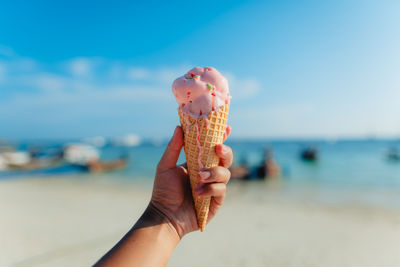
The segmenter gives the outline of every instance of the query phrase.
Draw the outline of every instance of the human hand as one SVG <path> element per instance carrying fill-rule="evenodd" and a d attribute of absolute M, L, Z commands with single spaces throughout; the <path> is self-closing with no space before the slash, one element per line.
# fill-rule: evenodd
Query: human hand
<path fill-rule="evenodd" d="M 97 262 L 94 266 L 166 266 L 170 256 L 179 241 L 185 234 L 199 229 L 197 222 L 190 185 L 190 181 L 186 165 L 178 166 L 176 164 L 183 146 L 183 133 L 181 127 L 177 127 L 157 167 L 152 197 L 149 206 L 134 226 L 112 249 Z M 232 150 L 226 145 L 216 145 L 216 154 L 220 159 L 219 166 L 203 170 L 203 172 L 211 174 L 199 178 L 199 186 L 194 190 L 198 196 L 211 197 L 208 221 L 213 217 L 221 206 L 225 197 L 226 185 L 230 178 L 230 173 L 228 169 L 232 163 L 233 157 Z M 230 134 L 231 129 L 228 125 L 224 139 Z"/>
<path fill-rule="evenodd" d="M 177 126 L 171 139 L 157 168 L 153 190 L 152 198 L 148 208 L 149 209 L 160 214 L 172 225 L 181 239 L 187 233 L 200 229 L 197 222 L 193 201 L 188 172 L 186 165 L 177 166 L 176 164 L 183 146 L 183 133 L 181 127 Z M 219 166 L 202 170 L 202 175 L 198 177 L 200 183 L 195 189 L 195 195 L 203 197 L 211 197 L 210 207 L 208 217 L 208 221 L 212 219 L 222 205 L 225 197 L 226 189 L 226 185 L 230 178 L 230 173 L 228 169 L 231 165 L 233 160 L 233 154 L 231 148 L 222 144 L 216 146 L 215 151 L 220 160 Z M 224 142 L 229 135 L 232 129 L 228 125 L 224 138 Z"/>

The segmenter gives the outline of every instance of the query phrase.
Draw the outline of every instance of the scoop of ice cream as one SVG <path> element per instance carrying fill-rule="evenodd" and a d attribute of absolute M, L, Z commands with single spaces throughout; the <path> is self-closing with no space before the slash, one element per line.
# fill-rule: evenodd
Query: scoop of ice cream
<path fill-rule="evenodd" d="M 229 102 L 230 98 L 228 82 L 226 78 L 219 73 L 215 68 L 209 67 L 195 67 L 186 74 L 178 78 L 173 82 L 172 89 L 174 95 L 179 105 L 184 112 L 196 117 L 206 116 L 212 111 L 216 111 L 221 107 Z"/>

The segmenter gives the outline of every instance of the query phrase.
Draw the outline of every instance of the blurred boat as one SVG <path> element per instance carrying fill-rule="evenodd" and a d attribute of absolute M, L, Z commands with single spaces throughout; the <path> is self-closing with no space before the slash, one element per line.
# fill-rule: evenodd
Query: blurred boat
<path fill-rule="evenodd" d="M 319 157 L 318 150 L 316 147 L 311 146 L 301 151 L 300 156 L 302 160 L 309 161 L 314 161 L 318 160 Z"/>
<path fill-rule="evenodd" d="M 100 160 L 100 153 L 97 149 L 92 146 L 78 143 L 79 144 L 69 144 L 65 146 L 63 153 L 63 159 L 69 164 L 80 168 L 81 171 L 99 172 L 103 172 L 121 169 L 126 167 L 127 163 L 127 157 L 121 157 L 117 159 L 113 160 L 106 161 Z"/>
<path fill-rule="evenodd" d="M 12 151 L 14 152 L 4 152 L 0 154 L 0 155 L 2 159 L 3 165 L 6 165 L 8 169 L 17 168 L 23 167 L 24 166 L 28 164 L 31 160 L 29 153 L 25 152 L 18 152 Z"/>
<path fill-rule="evenodd" d="M 29 152 L 21 151 L 14 151 L 12 152 L 6 152 L 0 153 L 0 170 L 11 170 L 9 171 L 16 170 L 36 170 L 54 167 L 58 165 L 59 158 L 38 159 L 31 156 Z"/>
<path fill-rule="evenodd" d="M 68 144 L 64 146 L 63 155 L 63 159 L 67 162 L 71 164 L 85 165 L 87 162 L 92 161 L 96 161 L 99 159 L 100 155 L 99 151 L 95 148 L 92 146 L 84 144 L 76 143 L 72 144 Z"/>

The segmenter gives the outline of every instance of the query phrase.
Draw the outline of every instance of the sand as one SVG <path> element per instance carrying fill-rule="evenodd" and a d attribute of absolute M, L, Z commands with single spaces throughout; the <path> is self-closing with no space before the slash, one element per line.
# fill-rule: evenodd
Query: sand
<path fill-rule="evenodd" d="M 296 267 L 307 266 L 364 266 L 389 266 L 400 267 L 400 210 L 396 208 L 384 208 L 380 206 L 353 201 L 340 203 L 317 201 L 313 197 L 319 193 L 318 189 L 288 190 L 285 185 L 274 183 L 234 183 L 229 185 L 227 200 L 222 210 L 207 227 L 204 233 L 195 232 L 184 237 L 172 256 L 169 266 L 252 266 L 291 266 Z M 118 241 L 127 230 L 131 227 L 147 205 L 151 191 L 151 184 L 131 183 L 99 177 L 95 178 L 70 177 L 58 178 L 49 178 L 35 178 L 0 181 L 0 266 L 90 266 Z"/>

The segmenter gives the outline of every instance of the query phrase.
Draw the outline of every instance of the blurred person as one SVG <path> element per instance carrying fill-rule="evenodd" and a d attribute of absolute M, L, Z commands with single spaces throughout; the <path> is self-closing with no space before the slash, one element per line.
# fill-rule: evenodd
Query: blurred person
<path fill-rule="evenodd" d="M 37 146 L 33 146 L 28 149 L 28 153 L 29 153 L 31 158 L 34 159 L 39 158 L 41 152 L 39 147 Z"/>
<path fill-rule="evenodd" d="M 233 164 L 229 170 L 230 170 L 231 174 L 231 179 L 238 180 L 246 180 L 250 179 L 250 169 L 248 165 L 247 158 L 244 156 L 243 156 L 239 164 Z"/>
<path fill-rule="evenodd" d="M 130 231 L 105 255 L 94 266 L 166 266 L 173 251 L 184 235 L 199 230 L 196 217 L 186 164 L 176 165 L 183 146 L 183 131 L 178 125 L 157 167 L 151 200 L 143 214 Z M 194 189 L 197 195 L 203 197 L 212 197 L 209 213 L 209 220 L 213 218 L 224 202 L 226 187 L 230 177 L 229 169 L 233 160 L 232 150 L 227 146 L 221 144 L 216 146 L 215 152 L 220 159 L 219 166 L 207 169 L 203 169 L 199 175 L 200 184 Z M 228 126 L 227 136 L 231 130 Z"/>
<path fill-rule="evenodd" d="M 388 150 L 387 155 L 387 159 L 393 161 L 400 161 L 400 154 L 397 148 L 396 147 L 392 147 Z"/>
<path fill-rule="evenodd" d="M 309 161 L 314 161 L 318 160 L 318 150 L 315 146 L 311 146 L 301 151 L 300 156 L 302 160 Z"/>
<path fill-rule="evenodd" d="M 267 148 L 264 153 L 264 157 L 262 161 L 256 170 L 256 177 L 259 179 L 273 178 L 279 176 L 281 172 L 280 166 L 275 162 L 272 150 Z"/>

